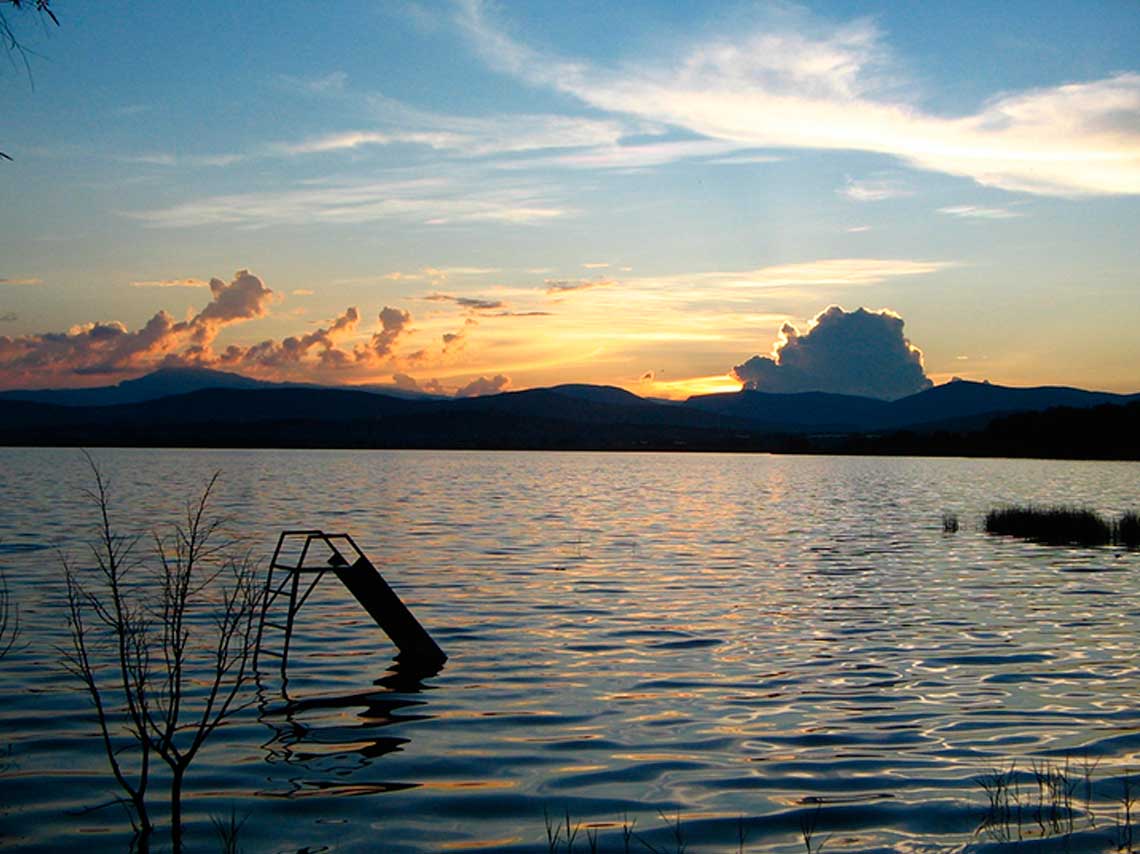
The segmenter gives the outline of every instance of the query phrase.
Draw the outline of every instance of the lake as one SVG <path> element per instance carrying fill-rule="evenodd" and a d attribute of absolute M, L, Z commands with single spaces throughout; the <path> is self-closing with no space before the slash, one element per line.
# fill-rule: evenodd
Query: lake
<path fill-rule="evenodd" d="M 299 615 L 286 687 L 269 672 L 259 703 L 216 732 L 189 772 L 185 803 L 189 851 L 221 851 L 211 820 L 245 819 L 239 839 L 245 851 L 419 852 L 459 850 L 548 851 L 545 819 L 582 826 L 573 850 L 624 851 L 622 824 L 633 829 L 632 851 L 677 851 L 676 823 L 690 854 L 743 850 L 802 853 L 805 833 L 828 851 L 996 851 L 1016 837 L 1049 836 L 1045 850 L 1115 850 L 1127 784 L 1140 790 L 1140 673 L 1137 651 L 1139 554 L 1110 548 L 1048 547 L 981 533 L 985 511 L 1007 503 L 1074 504 L 1113 514 L 1140 506 L 1140 463 L 674 454 L 100 450 L 94 456 L 110 480 L 118 527 L 125 532 L 167 527 L 215 470 L 222 472 L 214 508 L 265 563 L 282 528 L 349 531 L 451 658 L 440 673 L 419 679 L 391 672 L 394 647 L 343 588 L 329 575 Z M 75 449 L 0 449 L 0 562 L 21 615 L 21 644 L 0 665 L 0 845 L 21 851 L 124 851 L 132 837 L 102 750 L 89 701 L 63 669 L 56 648 L 67 641 L 59 551 L 83 563 L 94 520 L 87 463 Z M 1034 776 L 1048 766 L 1073 780 L 1064 828 L 1038 810 Z M 1020 810 L 994 816 L 980 779 L 1012 768 Z M 960 531 L 943 533 L 945 512 L 958 514 Z"/>

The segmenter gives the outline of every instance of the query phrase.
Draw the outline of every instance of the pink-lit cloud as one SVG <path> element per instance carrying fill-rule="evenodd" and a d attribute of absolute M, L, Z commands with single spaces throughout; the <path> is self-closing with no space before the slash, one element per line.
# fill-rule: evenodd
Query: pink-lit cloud
<path fill-rule="evenodd" d="M 386 305 L 379 315 L 379 329 L 366 340 L 358 340 L 359 312 L 352 306 L 324 326 L 304 335 L 264 340 L 251 345 L 231 344 L 218 351 L 215 345 L 218 337 L 225 328 L 265 316 L 276 295 L 255 275 L 243 269 L 228 283 L 216 278 L 209 280 L 211 300 L 192 318 L 178 322 L 164 310 L 156 313 L 140 328 L 132 330 L 120 321 L 98 321 L 76 325 L 67 331 L 0 337 L 0 385 L 11 387 L 56 383 L 67 385 L 92 375 L 126 377 L 164 366 L 194 366 L 238 371 L 262 377 L 305 379 L 335 371 L 377 369 L 391 359 L 398 340 L 410 329 L 411 313 Z"/>

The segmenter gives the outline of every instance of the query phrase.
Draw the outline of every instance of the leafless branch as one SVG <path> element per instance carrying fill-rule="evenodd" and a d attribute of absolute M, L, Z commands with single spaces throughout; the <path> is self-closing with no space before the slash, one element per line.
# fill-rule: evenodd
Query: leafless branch
<path fill-rule="evenodd" d="M 248 555 L 234 556 L 232 543 L 222 536 L 221 522 L 210 514 L 210 500 L 219 476 L 212 477 L 199 498 L 187 505 L 184 520 L 165 536 L 154 534 L 154 569 L 150 569 L 134 554 L 139 538 L 117 535 L 112 518 L 109 484 L 89 455 L 93 485 L 86 493 L 98 510 L 97 533 L 91 546 L 93 583 L 86 585 L 77 570 L 64 560 L 72 641 L 64 660 L 68 670 L 77 676 L 92 698 L 113 776 L 129 797 L 144 833 L 152 827 L 147 816 L 146 789 L 153 755 L 169 769 L 172 848 L 182 850 L 181 797 L 185 774 L 207 738 L 233 714 L 247 705 L 244 697 L 252 679 L 252 665 L 262 593 L 257 566 Z M 126 768 L 127 746 L 135 751 L 130 771 Z"/>

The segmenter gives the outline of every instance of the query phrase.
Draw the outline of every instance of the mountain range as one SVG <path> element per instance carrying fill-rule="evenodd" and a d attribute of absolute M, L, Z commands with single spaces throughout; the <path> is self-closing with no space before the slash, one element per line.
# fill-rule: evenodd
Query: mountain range
<path fill-rule="evenodd" d="M 882 437 L 908 435 L 909 446 L 929 447 L 936 437 L 954 436 L 974 448 L 998 423 L 1017 413 L 1045 413 L 1059 408 L 1095 412 L 1122 409 L 1140 412 L 1140 394 L 1123 395 L 1064 387 L 1015 388 L 958 380 L 894 401 L 816 392 L 783 395 L 753 391 L 694 396 L 680 403 L 647 399 L 615 387 L 573 384 L 468 398 L 444 398 L 381 386 L 333 387 L 265 382 L 235 374 L 201 369 L 165 369 L 103 388 L 0 391 L 0 443 L 11 445 L 122 445 L 280 447 L 390 447 L 576 449 L 840 450 L 888 452 L 902 440 L 883 441 Z M 1005 431 L 1002 453 L 1017 449 Z"/>

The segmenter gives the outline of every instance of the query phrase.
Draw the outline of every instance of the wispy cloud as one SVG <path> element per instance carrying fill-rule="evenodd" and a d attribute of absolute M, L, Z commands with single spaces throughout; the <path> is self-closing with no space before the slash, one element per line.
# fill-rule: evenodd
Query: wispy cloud
<path fill-rule="evenodd" d="M 544 282 L 546 293 L 552 295 L 562 294 L 594 288 L 614 285 L 614 280 L 605 278 L 595 278 L 593 279 L 546 279 Z"/>
<path fill-rule="evenodd" d="M 1000 207 L 990 207 L 970 205 L 958 205 L 939 208 L 937 212 L 959 218 L 971 219 L 996 220 L 1019 218 L 1024 215 L 1019 212 Z"/>
<path fill-rule="evenodd" d="M 589 106 L 632 119 L 661 124 L 738 148 L 798 148 L 867 151 L 895 156 L 914 167 L 967 177 L 981 184 L 1014 191 L 1059 196 L 1140 194 L 1140 74 L 1128 72 L 1104 78 L 999 95 L 972 113 L 946 118 L 897 97 L 903 82 L 883 73 L 892 56 L 879 31 L 865 20 L 829 30 L 816 23 L 810 27 L 760 28 L 696 44 L 670 60 L 626 64 L 612 68 L 551 57 L 512 38 L 494 23 L 479 0 L 463 0 L 458 20 L 488 63 L 531 82 L 570 94 Z"/>
<path fill-rule="evenodd" d="M 373 127 L 351 129 L 309 138 L 300 141 L 275 143 L 267 147 L 266 153 L 295 156 L 358 150 L 371 146 L 416 145 L 461 157 L 490 157 L 551 149 L 568 149 L 611 146 L 641 126 L 619 120 L 551 114 L 502 114 L 487 116 L 451 115 L 417 109 L 381 95 L 361 95 L 356 110 L 372 114 Z"/>
<path fill-rule="evenodd" d="M 451 276 L 481 276 L 499 273 L 501 268 L 465 266 L 429 267 L 422 268 L 423 274 L 434 278 L 445 278 Z"/>
<path fill-rule="evenodd" d="M 130 281 L 130 287 L 141 288 L 200 288 L 209 286 L 209 282 L 205 280 L 194 278 L 184 278 L 180 279 Z"/>
<path fill-rule="evenodd" d="M 539 223 L 567 215 L 569 210 L 543 198 L 546 187 L 514 186 L 466 186 L 448 178 L 380 182 L 324 181 L 297 186 L 288 190 L 210 196 L 159 209 L 130 211 L 125 214 L 154 227 L 165 228 L 222 225 L 256 228 L 274 225 L 302 225 L 314 223 L 353 224 L 387 220 L 400 220 L 435 225 L 472 222 L 492 222 L 521 225 Z"/>
<path fill-rule="evenodd" d="M 205 155 L 189 155 L 167 152 L 151 152 L 116 156 L 115 159 L 124 163 L 166 167 L 190 166 L 195 167 L 225 167 L 246 161 L 251 155 L 244 153 L 224 153 Z"/>
<path fill-rule="evenodd" d="M 704 272 L 652 280 L 659 282 L 679 282 L 683 281 L 713 283 L 725 288 L 740 289 L 837 286 L 842 287 L 872 285 L 896 278 L 930 274 L 955 266 L 954 262 L 932 260 L 865 258 L 839 258 L 769 266 L 741 272 Z"/>
<path fill-rule="evenodd" d="M 862 202 L 874 202 L 909 196 L 913 194 L 911 190 L 896 179 L 869 179 L 859 180 L 848 178 L 844 187 L 838 190 L 839 194 L 853 201 Z"/>
<path fill-rule="evenodd" d="M 440 293 L 431 293 L 422 298 L 426 300 L 436 302 L 450 302 L 463 308 L 480 311 L 503 310 L 507 305 L 501 300 L 462 296 Z"/>
<path fill-rule="evenodd" d="M 16 278 L 0 277 L 0 286 L 8 285 L 9 286 L 30 286 L 43 284 L 43 280 L 36 277 L 28 277 Z"/>

